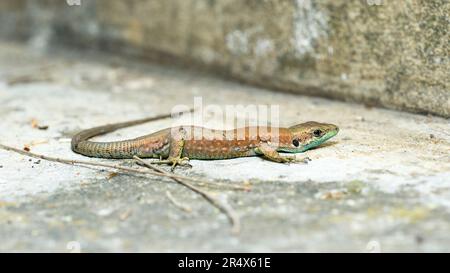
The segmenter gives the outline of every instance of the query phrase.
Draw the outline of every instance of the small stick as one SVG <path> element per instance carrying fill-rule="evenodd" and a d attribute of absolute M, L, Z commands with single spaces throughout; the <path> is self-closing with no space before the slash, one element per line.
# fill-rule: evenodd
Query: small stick
<path fill-rule="evenodd" d="M 215 186 L 219 188 L 221 187 L 225 187 L 229 189 L 247 191 L 249 190 L 249 187 L 234 185 L 226 185 L 222 183 L 212 182 L 195 178 L 190 178 L 186 176 L 184 176 L 176 175 L 176 178 L 179 178 L 187 180 L 198 183 L 197 186 L 205 186 L 200 184 L 205 184 L 209 186 L 211 185 Z M 149 168 L 159 173 L 164 173 L 168 175 L 171 175 L 171 173 L 167 172 L 162 169 L 155 166 L 151 163 L 147 163 L 145 162 L 140 158 L 134 155 L 134 159 L 136 159 L 138 165 L 144 166 Z"/>
<path fill-rule="evenodd" d="M 192 208 L 188 206 L 182 204 L 176 201 L 175 199 L 169 191 L 166 191 L 166 195 L 169 200 L 178 208 L 184 211 L 189 213 L 192 212 Z"/>
<path fill-rule="evenodd" d="M 23 150 L 1 144 L 0 145 L 0 149 L 15 152 L 27 156 L 44 160 L 54 162 L 71 165 L 85 165 L 101 167 L 109 168 L 134 173 L 145 174 L 149 174 L 163 177 L 176 178 L 184 179 L 196 182 L 200 181 L 198 180 L 198 179 L 181 176 L 174 174 L 168 173 L 161 173 L 156 171 L 144 170 L 137 169 L 125 167 L 117 165 L 102 163 L 93 162 L 80 160 L 74 160 L 54 157 L 38 154 Z M 212 183 L 207 181 L 201 181 L 201 182 Z"/>
<path fill-rule="evenodd" d="M 240 227 L 240 223 L 239 219 L 232 209 L 222 204 L 220 201 L 209 194 L 199 189 L 182 179 L 196 182 L 200 181 L 198 179 L 181 176 L 169 173 L 159 168 L 149 164 L 137 157 L 135 159 L 145 166 L 153 170 L 144 170 L 131 168 L 115 165 L 103 163 L 99 163 L 87 161 L 66 159 L 54 157 L 38 154 L 1 144 L 0 145 L 0 149 L 15 152 L 19 154 L 48 161 L 71 165 L 84 165 L 102 167 L 125 171 L 130 173 L 149 174 L 164 177 L 168 177 L 199 194 L 224 213 L 226 214 L 233 226 L 232 231 L 235 234 L 239 233 Z"/>
<path fill-rule="evenodd" d="M 240 231 L 240 219 L 231 207 L 227 204 L 225 204 L 207 192 L 202 190 L 179 178 L 175 177 L 171 177 L 173 180 L 200 195 L 217 208 L 225 214 L 228 218 L 232 226 L 232 233 L 237 235 Z M 153 170 L 162 174 L 170 174 L 164 170 L 150 164 L 144 161 L 140 158 L 136 156 L 132 157 L 142 165 Z"/>

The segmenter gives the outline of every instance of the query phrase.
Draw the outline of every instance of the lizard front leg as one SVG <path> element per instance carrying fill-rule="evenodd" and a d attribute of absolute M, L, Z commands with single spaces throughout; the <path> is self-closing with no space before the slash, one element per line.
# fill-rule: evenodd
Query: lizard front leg
<path fill-rule="evenodd" d="M 263 155 L 264 158 L 269 160 L 272 161 L 280 163 L 289 163 L 293 162 L 308 163 L 309 159 L 310 158 L 306 157 L 298 159 L 294 156 L 283 156 L 279 153 L 277 152 L 276 147 L 274 147 L 266 143 L 262 143 L 259 147 L 255 148 L 255 152 L 260 155 Z"/>

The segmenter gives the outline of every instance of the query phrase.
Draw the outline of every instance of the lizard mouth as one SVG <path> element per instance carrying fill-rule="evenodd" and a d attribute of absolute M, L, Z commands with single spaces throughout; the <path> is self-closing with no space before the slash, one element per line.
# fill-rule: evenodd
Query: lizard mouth
<path fill-rule="evenodd" d="M 335 136 L 339 131 L 339 129 L 338 128 L 329 131 L 321 137 L 312 141 L 309 143 L 301 147 L 300 152 L 304 152 L 305 151 L 316 147 L 320 145 L 331 138 Z"/>
<path fill-rule="evenodd" d="M 335 136 L 339 131 L 339 129 L 337 128 L 328 132 L 321 138 L 322 142 L 326 141 L 331 138 Z"/>

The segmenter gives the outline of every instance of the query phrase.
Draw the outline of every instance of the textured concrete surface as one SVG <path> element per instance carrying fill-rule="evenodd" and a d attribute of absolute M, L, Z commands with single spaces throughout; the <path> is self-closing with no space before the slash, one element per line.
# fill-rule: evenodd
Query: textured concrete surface
<path fill-rule="evenodd" d="M 68 6 L 65 1 L 55 0 L 35 1 L 19 0 L 0 4 L 7 14 L 0 17 L 0 33 L 23 33 L 37 46 L 64 41 L 73 44 L 79 44 L 161 60 L 174 60 L 192 65 L 196 64 L 256 85 L 305 94 L 330 97 L 416 112 L 436 114 L 450 118 L 450 61 L 449 24 L 450 4 L 448 0 L 419 0 L 397 1 L 375 0 L 263 0 L 242 1 L 238 0 L 183 0 L 81 1 L 81 6 Z"/>
<path fill-rule="evenodd" d="M 322 99 L 280 93 L 224 81 L 205 74 L 136 62 L 110 55 L 53 48 L 46 52 L 36 51 L 35 47 L 2 42 L 0 48 L 0 143 L 21 148 L 27 145 L 33 152 L 70 159 L 86 159 L 71 152 L 69 140 L 71 135 L 81 129 L 103 124 L 166 113 L 176 104 L 192 105 L 195 97 L 202 97 L 204 105 L 280 105 L 281 125 L 286 126 L 309 120 L 325 121 L 339 125 L 341 130 L 338 136 L 326 145 L 306 153 L 313 160 L 308 164 L 281 165 L 256 158 L 248 158 L 220 161 L 192 161 L 193 168 L 176 170 L 181 174 L 217 180 L 218 185 L 201 187 L 227 201 L 241 217 L 242 231 L 238 236 L 230 234 L 230 227 L 226 217 L 199 196 L 166 179 L 132 176 L 89 168 L 75 167 L 42 161 L 0 150 L 0 251 L 182 251 L 450 251 L 450 125 L 448 119 L 411 114 Z M 114 132 L 99 139 L 110 140 L 141 135 L 172 124 L 168 119 Z M 179 203 L 192 208 L 190 213 L 177 208 L 167 197 L 167 191 Z M 211 127 L 226 127 L 208 113 L 204 118 Z M 233 190 L 228 186 L 248 186 L 250 191 Z M 133 161 L 123 160 L 115 163 L 133 166 Z M 99 159 L 87 159 L 96 162 L 111 162 Z"/>

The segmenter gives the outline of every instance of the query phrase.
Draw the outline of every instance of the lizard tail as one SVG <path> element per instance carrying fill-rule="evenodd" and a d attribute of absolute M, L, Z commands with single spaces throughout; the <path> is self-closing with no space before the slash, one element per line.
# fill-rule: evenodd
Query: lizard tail
<path fill-rule="evenodd" d="M 105 125 L 84 130 L 73 136 L 71 143 L 71 149 L 75 152 L 86 156 L 106 158 L 129 158 L 136 154 L 136 149 L 143 144 L 139 139 L 110 142 L 93 142 L 87 140 L 93 137 L 109 133 L 119 129 L 157 120 L 171 117 L 171 114 L 166 114 L 153 117 L 118 123 Z"/>

